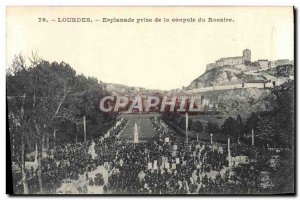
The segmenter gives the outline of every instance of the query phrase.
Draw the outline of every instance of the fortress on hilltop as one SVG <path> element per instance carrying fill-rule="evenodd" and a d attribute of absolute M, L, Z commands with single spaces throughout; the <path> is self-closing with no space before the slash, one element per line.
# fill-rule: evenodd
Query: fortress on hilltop
<path fill-rule="evenodd" d="M 269 61 L 266 59 L 261 59 L 254 62 L 251 62 L 251 50 L 247 49 L 246 49 L 244 50 L 243 51 L 242 56 L 221 58 L 214 63 L 207 64 L 206 67 L 206 71 L 208 71 L 212 69 L 218 68 L 226 66 L 232 66 L 237 69 L 245 71 L 254 71 L 264 69 L 273 68 L 282 65 L 289 64 L 293 64 L 293 61 L 291 61 L 287 59 L 282 59 L 274 61 Z"/>
<path fill-rule="evenodd" d="M 214 63 L 211 63 L 206 65 L 206 69 L 207 71 L 212 69 L 214 68 L 226 66 L 243 65 L 249 65 L 251 62 L 251 50 L 247 49 L 243 50 L 243 55 L 241 56 L 233 57 L 229 57 L 221 58 Z"/>

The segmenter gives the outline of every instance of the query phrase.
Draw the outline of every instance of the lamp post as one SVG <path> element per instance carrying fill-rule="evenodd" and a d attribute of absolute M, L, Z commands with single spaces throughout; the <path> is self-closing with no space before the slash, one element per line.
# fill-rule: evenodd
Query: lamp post
<path fill-rule="evenodd" d="M 232 165 L 231 161 L 231 157 L 230 144 L 230 137 L 228 137 L 228 157 L 229 167 L 233 166 Z"/>
<path fill-rule="evenodd" d="M 254 146 L 254 129 L 252 129 L 252 146 Z"/>

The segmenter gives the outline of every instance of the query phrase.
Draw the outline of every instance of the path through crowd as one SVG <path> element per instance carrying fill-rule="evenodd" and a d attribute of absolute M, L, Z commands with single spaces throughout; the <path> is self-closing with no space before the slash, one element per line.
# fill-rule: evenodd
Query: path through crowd
<path fill-rule="evenodd" d="M 89 180 L 86 180 L 86 173 L 82 174 L 84 175 L 79 175 L 79 176 L 78 180 L 67 180 L 62 184 L 60 188 L 57 189 L 57 193 L 62 194 L 79 194 L 78 188 L 82 188 L 86 187 L 88 195 L 89 194 L 103 194 L 103 186 L 90 186 L 89 184 Z M 108 183 L 108 180 L 109 174 L 106 168 L 102 165 L 100 166 L 98 166 L 97 169 L 94 170 L 88 173 L 89 178 L 95 178 L 96 174 L 101 173 L 103 176 L 104 181 L 104 185 Z"/>

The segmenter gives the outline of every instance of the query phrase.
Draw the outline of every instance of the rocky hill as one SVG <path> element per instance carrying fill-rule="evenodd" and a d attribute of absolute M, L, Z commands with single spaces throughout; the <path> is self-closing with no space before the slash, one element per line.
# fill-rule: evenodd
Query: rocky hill
<path fill-rule="evenodd" d="M 244 71 L 237 69 L 233 66 L 226 66 L 209 70 L 191 82 L 189 86 L 185 89 L 189 90 L 213 86 L 228 85 L 243 83 L 261 83 L 270 81 L 270 80 L 283 77 L 284 78 L 288 77 L 294 74 L 294 65 L 284 65 L 279 67 L 264 70 L 252 71 Z"/>

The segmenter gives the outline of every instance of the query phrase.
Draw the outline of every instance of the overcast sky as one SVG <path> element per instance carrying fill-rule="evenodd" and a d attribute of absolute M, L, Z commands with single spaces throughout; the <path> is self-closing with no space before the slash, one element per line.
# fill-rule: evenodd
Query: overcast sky
<path fill-rule="evenodd" d="M 292 7 L 263 8 L 223 8 L 219 7 L 211 8 L 207 7 L 203 8 L 191 7 L 185 8 L 173 7 L 165 8 L 161 7 L 135 8 L 126 7 L 122 8 L 80 7 L 69 8 L 65 7 L 57 8 L 53 7 L 33 8 L 8 8 L 7 13 L 7 67 L 11 62 L 13 56 L 20 53 L 27 55 L 37 50 L 40 56 L 45 60 L 69 63 L 78 73 L 95 77 L 104 82 L 118 83 L 133 86 L 145 87 L 151 89 L 174 89 L 186 86 L 205 71 L 205 65 L 215 61 L 221 57 L 242 56 L 242 49 L 249 48 L 252 52 L 252 61 L 259 59 L 265 59 L 274 60 L 284 58 L 293 59 L 293 12 Z M 59 17 L 89 17 L 93 19 L 112 18 L 157 18 L 197 18 L 232 18 L 235 22 L 223 23 L 144 23 L 140 24 L 132 23 L 112 23 L 114 24 L 96 22 L 90 23 L 63 23 L 51 22 Z M 38 22 L 38 17 L 46 17 L 50 22 L 46 23 Z"/>

